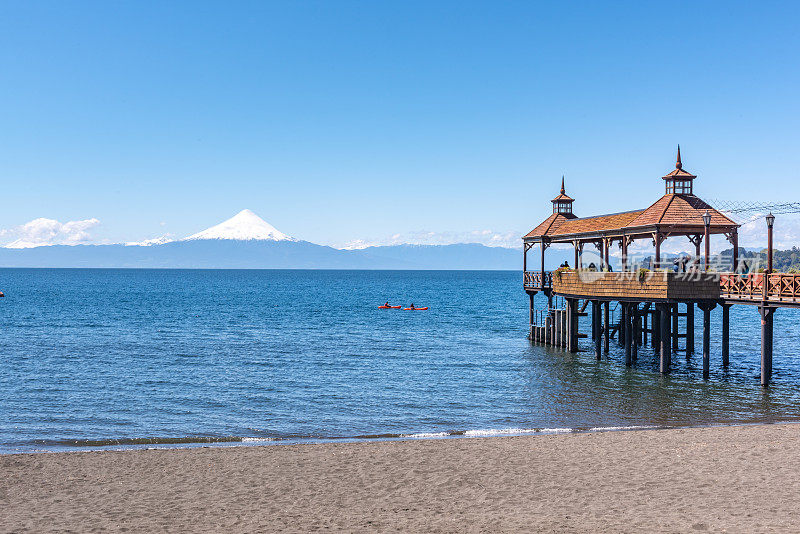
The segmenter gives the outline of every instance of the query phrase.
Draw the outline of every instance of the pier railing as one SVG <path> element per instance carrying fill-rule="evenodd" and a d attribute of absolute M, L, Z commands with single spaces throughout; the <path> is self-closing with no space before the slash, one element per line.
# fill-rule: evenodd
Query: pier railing
<path fill-rule="evenodd" d="M 800 274 L 778 273 L 750 273 L 746 274 L 720 274 L 721 297 L 729 300 L 762 301 L 778 303 L 788 303 L 795 304 L 800 303 Z"/>
<path fill-rule="evenodd" d="M 680 298 L 712 298 L 708 278 L 718 278 L 719 290 L 718 299 L 747 302 L 764 302 L 778 304 L 800 305 L 800 274 L 786 273 L 749 273 L 745 274 L 731 273 L 688 273 L 656 272 L 648 273 L 646 281 L 639 280 L 637 284 L 632 284 L 638 275 L 632 272 L 606 273 L 590 273 L 582 270 L 579 275 L 574 271 L 565 271 L 554 288 L 552 272 L 528 271 L 523 276 L 525 289 L 538 291 L 555 288 L 556 293 L 573 293 L 579 287 L 569 287 L 581 282 L 581 292 L 587 295 L 620 296 L 631 297 L 635 296 L 647 297 L 653 281 L 668 280 L 674 293 L 675 284 L 683 285 Z M 697 284 L 702 279 L 704 284 Z M 692 294 L 699 290 L 699 294 Z"/>
<path fill-rule="evenodd" d="M 539 290 L 550 289 L 552 286 L 552 272 L 546 270 L 543 274 L 541 271 L 525 271 L 523 274 L 523 284 L 525 289 L 532 290 Z"/>

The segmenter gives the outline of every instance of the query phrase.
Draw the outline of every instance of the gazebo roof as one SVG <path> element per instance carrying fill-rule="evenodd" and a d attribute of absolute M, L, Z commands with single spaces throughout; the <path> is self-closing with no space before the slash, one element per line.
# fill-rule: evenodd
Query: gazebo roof
<path fill-rule="evenodd" d="M 740 227 L 737 223 L 692 193 L 674 193 L 668 192 L 646 209 L 589 217 L 579 218 L 571 213 L 554 213 L 523 237 L 527 242 L 544 238 L 553 242 L 564 242 L 578 239 L 590 241 L 604 237 L 647 237 L 656 232 L 678 235 L 694 235 L 703 234 L 705 230 L 703 215 L 707 212 L 711 215 L 710 232 L 716 234 L 731 232 Z M 682 169 L 679 149 L 675 170 L 663 177 L 665 179 L 694 179 L 695 176 Z M 564 193 L 563 178 L 561 193 L 553 202 L 563 199 L 573 200 Z"/>

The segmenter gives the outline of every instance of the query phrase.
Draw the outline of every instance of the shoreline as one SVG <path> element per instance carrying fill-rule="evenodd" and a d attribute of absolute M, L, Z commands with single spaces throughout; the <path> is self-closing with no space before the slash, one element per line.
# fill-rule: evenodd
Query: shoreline
<path fill-rule="evenodd" d="M 582 428 L 529 428 L 479 429 L 460 431 L 423 432 L 404 434 L 385 434 L 316 438 L 243 437 L 233 436 L 205 436 L 186 438 L 135 438 L 115 440 L 79 440 L 94 444 L 91 445 L 69 445 L 70 440 L 64 440 L 63 444 L 44 445 L 40 449 L 22 450 L 4 450 L 0 444 L 0 456 L 51 454 L 57 454 L 79 452 L 120 452 L 154 450 L 175 450 L 209 448 L 239 448 L 317 445 L 344 443 L 368 443 L 486 438 L 537 437 L 556 435 L 661 430 L 700 429 L 726 427 L 735 427 L 781 425 L 791 425 L 800 423 L 795 420 L 780 420 L 782 421 L 717 423 L 701 425 L 667 426 L 645 425 L 609 426 Z M 93 445 L 101 442 L 109 443 Z"/>
<path fill-rule="evenodd" d="M 800 529 L 800 515 L 795 504 L 800 485 L 793 459 L 800 453 L 800 426 L 791 422 L 691 428 L 568 433 L 475 439 L 413 439 L 272 446 L 179 448 L 97 452 L 93 454 L 12 454 L 0 456 L 0 510 L 0 532 L 41 531 L 206 530 L 379 530 L 474 531 L 492 530 L 581 531 L 596 530 L 673 532 L 690 530 L 793 531 Z"/>

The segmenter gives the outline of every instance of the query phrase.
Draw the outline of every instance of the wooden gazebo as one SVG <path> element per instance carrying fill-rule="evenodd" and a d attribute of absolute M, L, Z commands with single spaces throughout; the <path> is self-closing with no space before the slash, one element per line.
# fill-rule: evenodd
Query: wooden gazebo
<path fill-rule="evenodd" d="M 695 195 L 693 191 L 695 176 L 683 169 L 679 146 L 674 170 L 662 177 L 665 183 L 665 194 L 646 209 L 588 217 L 577 217 L 573 211 L 574 199 L 566 194 L 563 177 L 560 194 L 552 200 L 553 213 L 523 238 L 524 255 L 523 268 L 527 272 L 527 252 L 537 244 L 541 246 L 541 272 L 545 273 L 544 264 L 545 249 L 554 243 L 568 243 L 574 246 L 574 267 L 581 267 L 581 254 L 585 245 L 590 244 L 596 246 L 601 255 L 601 268 L 607 268 L 609 261 L 609 248 L 615 243 L 621 247 L 623 271 L 628 269 L 628 247 L 636 240 L 647 239 L 652 241 L 655 251 L 654 257 L 655 267 L 661 266 L 661 245 L 668 237 L 685 236 L 695 245 L 696 255 L 700 257 L 701 244 L 705 239 L 707 263 L 709 251 L 708 236 L 715 234 L 724 234 L 733 247 L 733 255 L 731 269 L 735 270 L 738 263 L 738 224 Z"/>

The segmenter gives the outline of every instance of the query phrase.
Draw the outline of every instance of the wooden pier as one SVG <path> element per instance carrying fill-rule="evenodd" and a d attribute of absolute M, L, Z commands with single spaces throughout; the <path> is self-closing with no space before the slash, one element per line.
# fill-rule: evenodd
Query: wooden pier
<path fill-rule="evenodd" d="M 669 374 L 673 353 L 679 350 L 683 338 L 687 357 L 695 351 L 695 312 L 701 313 L 703 377 L 708 379 L 710 367 L 711 311 L 719 305 L 722 312 L 722 366 L 729 365 L 730 307 L 737 304 L 758 306 L 761 318 L 761 384 L 766 387 L 772 378 L 773 316 L 779 307 L 800 307 L 800 275 L 772 273 L 772 215 L 768 216 L 768 260 L 764 273 L 743 272 L 738 259 L 738 224 L 693 194 L 695 176 L 683 170 L 679 147 L 675 169 L 663 177 L 666 193 L 646 209 L 579 219 L 573 212 L 574 199 L 566 195 L 563 177 L 560 194 L 552 200 L 553 213 L 523 238 L 523 287 L 530 297 L 530 339 L 534 342 L 557 346 L 572 352 L 578 351 L 580 317 L 590 316 L 583 311 L 591 304 L 591 338 L 596 359 L 609 352 L 610 340 L 615 337 L 624 350 L 625 363 L 632 366 L 641 347 L 649 342 L 658 352 L 660 372 Z M 666 238 L 686 237 L 695 248 L 695 255 L 682 265 L 662 261 L 661 246 Z M 710 235 L 723 234 L 732 246 L 731 260 L 726 270 L 710 270 Z M 554 243 L 569 243 L 574 249 L 574 263 L 551 272 L 545 270 L 545 251 Z M 654 246 L 653 258 L 647 269 L 629 262 L 628 249 L 636 240 L 646 240 Z M 622 272 L 610 272 L 610 252 L 613 246 L 619 246 Z M 598 249 L 599 264 L 583 265 L 585 245 Z M 528 252 L 539 245 L 539 270 L 528 271 Z M 541 292 L 548 300 L 548 309 L 536 312 L 533 297 Z M 684 330 L 680 331 L 680 317 L 684 319 Z"/>

